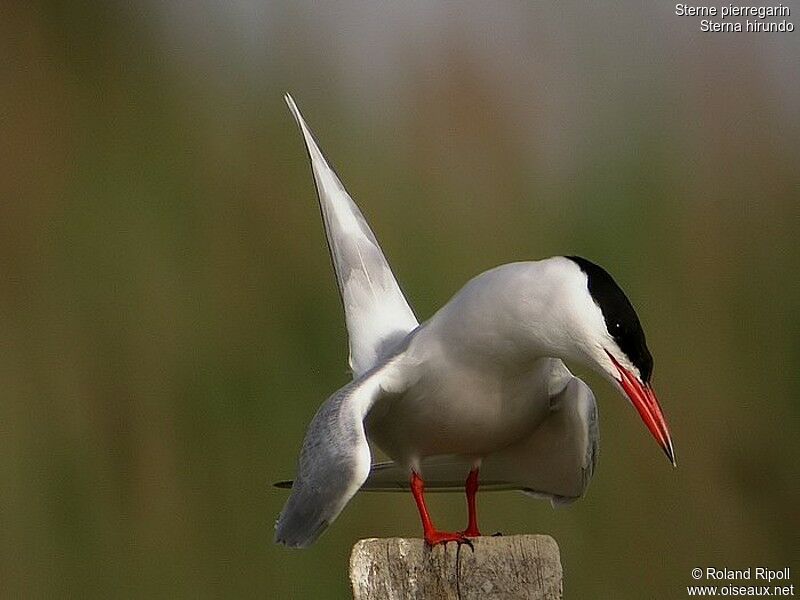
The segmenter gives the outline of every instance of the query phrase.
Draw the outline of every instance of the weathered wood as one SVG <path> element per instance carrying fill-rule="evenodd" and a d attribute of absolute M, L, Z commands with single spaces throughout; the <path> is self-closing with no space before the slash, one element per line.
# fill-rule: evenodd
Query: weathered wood
<path fill-rule="evenodd" d="M 545 535 L 519 535 L 513 536 L 482 537 L 474 540 L 474 552 L 462 545 L 459 551 L 454 543 L 429 549 L 421 539 L 388 538 L 384 539 L 373 538 L 361 540 L 354 545 L 350 559 L 350 577 L 355 600 L 399 600 L 409 598 L 424 600 L 515 599 L 560 600 L 562 596 L 562 571 L 558 546 L 552 537 Z"/>

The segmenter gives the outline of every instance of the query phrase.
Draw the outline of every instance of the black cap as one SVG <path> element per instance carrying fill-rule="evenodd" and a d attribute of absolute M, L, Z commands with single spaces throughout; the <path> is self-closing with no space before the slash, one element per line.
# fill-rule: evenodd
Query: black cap
<path fill-rule="evenodd" d="M 609 333 L 634 366 L 639 369 L 643 383 L 649 383 L 653 369 L 653 359 L 647 347 L 645 335 L 635 310 L 626 295 L 610 275 L 601 267 L 584 258 L 576 256 L 565 257 L 575 262 L 587 276 L 590 295 L 601 310 Z"/>

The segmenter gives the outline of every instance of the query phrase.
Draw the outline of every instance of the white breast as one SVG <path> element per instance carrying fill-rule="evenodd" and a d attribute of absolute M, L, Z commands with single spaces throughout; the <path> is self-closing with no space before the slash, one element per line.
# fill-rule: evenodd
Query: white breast
<path fill-rule="evenodd" d="M 478 370 L 471 366 L 467 369 L 455 364 L 431 366 L 407 392 L 381 404 L 367 420 L 367 436 L 394 460 L 400 463 L 410 465 L 425 457 L 444 454 L 458 454 L 476 457 L 482 457 L 509 445 L 530 434 L 549 413 L 548 375 L 551 369 L 552 359 L 542 359 L 535 362 L 530 370 L 512 377 L 492 369 Z"/>

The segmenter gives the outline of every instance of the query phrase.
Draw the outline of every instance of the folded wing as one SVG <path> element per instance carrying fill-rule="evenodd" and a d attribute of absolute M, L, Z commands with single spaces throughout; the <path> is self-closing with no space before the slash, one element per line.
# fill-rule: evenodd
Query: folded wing
<path fill-rule="evenodd" d="M 344 308 L 349 341 L 349 363 L 355 379 L 388 355 L 394 346 L 419 324 L 407 302 L 374 235 L 362 214 L 323 155 L 293 99 L 287 94 L 285 99 L 302 132 L 311 162 L 328 243 Z"/>

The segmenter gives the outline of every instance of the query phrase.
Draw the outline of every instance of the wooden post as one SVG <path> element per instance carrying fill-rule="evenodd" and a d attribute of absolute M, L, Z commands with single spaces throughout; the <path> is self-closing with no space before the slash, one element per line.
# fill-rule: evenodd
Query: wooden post
<path fill-rule="evenodd" d="M 354 545 L 350 559 L 350 578 L 355 600 L 412 599 L 428 600 L 515 599 L 560 600 L 562 596 L 562 571 L 558 546 L 552 537 L 545 535 L 518 535 L 512 536 L 481 537 L 474 540 L 474 552 L 465 544 L 458 549 L 455 543 L 428 549 L 421 539 L 388 538 L 384 539 L 373 538 L 361 540 Z"/>

